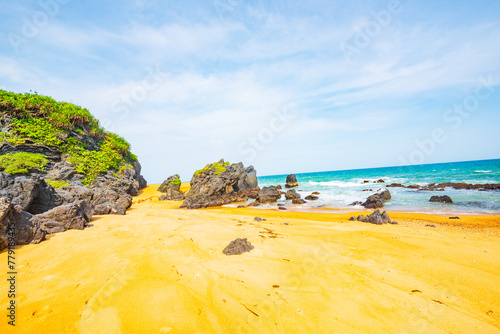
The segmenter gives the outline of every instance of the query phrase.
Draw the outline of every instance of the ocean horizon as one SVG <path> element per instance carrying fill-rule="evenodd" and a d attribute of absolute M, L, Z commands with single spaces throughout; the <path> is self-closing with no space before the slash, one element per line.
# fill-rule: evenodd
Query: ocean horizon
<path fill-rule="evenodd" d="M 353 202 L 364 201 L 367 197 L 384 189 L 392 183 L 399 183 L 405 186 L 414 185 L 423 186 L 434 183 L 438 184 L 448 182 L 454 183 L 483 184 L 500 183 L 500 159 L 438 163 L 418 165 L 384 167 L 301 173 L 295 173 L 300 187 L 295 188 L 303 198 L 313 192 L 319 192 L 318 200 L 297 206 L 297 209 L 311 210 L 315 208 L 336 209 L 365 209 L 360 206 L 349 206 Z M 385 203 L 385 209 L 392 211 L 402 211 L 441 214 L 500 214 L 500 190 L 477 190 L 455 189 L 448 187 L 443 191 L 427 191 L 396 187 L 389 187 L 393 199 Z M 258 176 L 259 187 L 274 186 L 280 185 L 284 188 L 287 174 Z M 436 196 L 449 195 L 453 200 L 452 204 L 429 202 L 430 196 Z M 288 202 L 283 198 L 278 203 L 262 205 L 263 208 L 275 207 L 279 204 Z M 382 179 L 385 183 L 374 183 Z"/>

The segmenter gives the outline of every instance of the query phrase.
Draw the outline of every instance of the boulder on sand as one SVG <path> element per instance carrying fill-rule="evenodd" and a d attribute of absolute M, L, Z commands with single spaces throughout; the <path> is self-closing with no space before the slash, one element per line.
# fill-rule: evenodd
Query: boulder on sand
<path fill-rule="evenodd" d="M 92 218 L 94 212 L 94 208 L 93 204 L 85 201 L 77 201 L 73 203 L 59 206 L 42 214 L 34 216 L 35 220 L 39 222 L 42 229 L 46 231 L 50 234 L 55 233 L 63 232 L 70 229 L 77 229 L 82 230 Z"/>
<path fill-rule="evenodd" d="M 207 165 L 202 169 L 195 172 L 190 182 L 191 187 L 186 196 L 186 200 L 182 203 L 181 208 L 195 209 L 209 207 L 220 206 L 231 203 L 240 202 L 244 202 L 248 200 L 246 192 L 251 191 L 258 186 L 257 182 L 255 169 L 251 166 L 245 168 L 242 163 L 229 164 L 222 159 L 219 162 Z"/>
<path fill-rule="evenodd" d="M 299 186 L 297 181 L 296 176 L 295 174 L 291 174 L 287 176 L 286 181 L 285 187 L 287 188 L 291 188 Z"/>
<path fill-rule="evenodd" d="M 254 247 L 251 243 L 247 241 L 247 238 L 238 238 L 232 241 L 231 241 L 229 245 L 224 248 L 223 253 L 226 255 L 240 255 L 244 253 L 244 252 L 248 252 L 252 250 Z"/>
<path fill-rule="evenodd" d="M 164 195 L 161 195 L 159 198 L 160 201 L 170 200 L 177 201 L 184 200 L 185 197 L 180 191 L 181 182 L 180 177 L 177 173 L 168 178 L 162 183 L 158 189 L 158 191 L 164 193 Z"/>

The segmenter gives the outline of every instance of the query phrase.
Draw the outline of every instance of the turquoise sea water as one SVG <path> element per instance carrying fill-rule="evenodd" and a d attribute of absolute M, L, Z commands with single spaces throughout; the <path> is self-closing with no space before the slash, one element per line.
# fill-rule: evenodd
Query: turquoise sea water
<path fill-rule="evenodd" d="M 299 206 L 307 210 L 317 207 L 344 209 L 353 208 L 348 205 L 355 201 L 363 201 L 370 195 L 384 189 L 386 185 L 393 183 L 400 183 L 404 185 L 426 185 L 432 183 L 453 182 L 457 183 L 462 182 L 473 184 L 500 183 L 500 159 L 478 161 L 446 163 L 423 165 L 336 171 L 296 174 L 299 186 L 296 190 L 304 197 L 314 191 L 320 191 L 319 199 Z M 385 204 L 386 209 L 394 211 L 403 211 L 451 214 L 500 213 L 500 191 L 458 190 L 447 188 L 443 191 L 421 191 L 409 189 L 390 187 L 392 199 Z M 272 185 L 285 185 L 286 175 L 275 175 L 258 177 L 260 187 Z M 453 204 L 432 203 L 428 200 L 434 195 L 448 195 L 454 200 Z M 382 178 L 386 183 L 371 183 Z M 287 203 L 282 195 L 282 200 L 277 203 Z M 363 180 L 370 180 L 369 184 L 363 184 Z M 372 189 L 372 191 L 362 191 L 365 189 Z M 363 209 L 359 206 L 354 208 Z"/>

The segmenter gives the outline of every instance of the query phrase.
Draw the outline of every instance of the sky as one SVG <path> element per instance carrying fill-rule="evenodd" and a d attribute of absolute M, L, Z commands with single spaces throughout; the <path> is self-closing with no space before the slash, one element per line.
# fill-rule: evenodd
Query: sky
<path fill-rule="evenodd" d="M 107 130 L 117 133 L 129 141 L 143 168 L 142 173 L 150 184 L 159 183 L 174 173 L 180 174 L 183 181 L 189 181 L 194 171 L 220 159 L 255 166 L 259 176 L 268 175 L 500 158 L 500 1 L 401 1 L 263 0 L 147 1 L 138 0 L 102 1 L 48 0 L 15 2 L 0 0 L 0 89 L 17 92 L 33 91 L 88 108 Z"/>

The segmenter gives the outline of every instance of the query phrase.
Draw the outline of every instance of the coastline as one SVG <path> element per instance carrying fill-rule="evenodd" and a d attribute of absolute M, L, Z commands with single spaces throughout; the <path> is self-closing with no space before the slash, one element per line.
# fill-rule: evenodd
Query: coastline
<path fill-rule="evenodd" d="M 307 332 L 328 333 L 333 329 L 337 332 L 462 332 L 491 333 L 500 329 L 500 255 L 500 217 L 496 215 L 466 216 L 458 222 L 443 216 L 388 212 L 400 225 L 376 225 L 348 221 L 349 213 L 313 213 L 227 208 L 222 207 L 193 210 L 178 209 L 180 202 L 157 201 L 156 184 L 143 190 L 125 216 L 95 216 L 92 220 L 93 227 L 56 234 L 40 244 L 17 248 L 19 280 L 19 314 L 15 331 L 1 323 L 0 328 L 7 333 L 31 333 L 43 328 L 45 332 L 94 333 L 197 333 Z M 221 250 L 237 237 L 247 238 L 256 248 L 239 256 L 225 256 Z M 256 216 L 268 219 L 260 222 L 253 221 Z M 6 306 L 6 298 L 2 295 L 1 306 Z M 5 263 L 7 255 L 4 251 L 0 256 Z M 45 254 L 52 254 L 48 263 Z"/>

